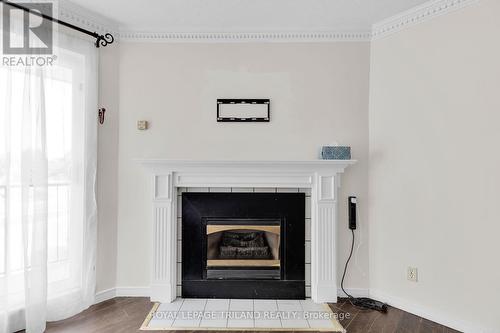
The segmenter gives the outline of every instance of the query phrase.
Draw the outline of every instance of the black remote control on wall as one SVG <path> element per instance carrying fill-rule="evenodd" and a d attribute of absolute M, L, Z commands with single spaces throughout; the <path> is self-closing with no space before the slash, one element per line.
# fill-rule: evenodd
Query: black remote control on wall
<path fill-rule="evenodd" d="M 356 222 L 357 218 L 356 216 L 357 202 L 357 198 L 354 196 L 349 196 L 348 199 L 348 213 L 349 225 L 349 229 L 354 230 L 356 229 Z"/>

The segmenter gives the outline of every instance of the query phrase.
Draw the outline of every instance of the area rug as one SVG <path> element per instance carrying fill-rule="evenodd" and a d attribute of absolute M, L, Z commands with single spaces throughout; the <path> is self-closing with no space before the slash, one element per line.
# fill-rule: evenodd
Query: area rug
<path fill-rule="evenodd" d="M 155 303 L 141 326 L 141 330 L 168 330 L 231 331 L 301 331 L 346 332 L 339 322 L 336 314 L 325 304 L 317 304 L 309 300 L 248 300 L 226 299 L 178 299 L 171 303 Z"/>

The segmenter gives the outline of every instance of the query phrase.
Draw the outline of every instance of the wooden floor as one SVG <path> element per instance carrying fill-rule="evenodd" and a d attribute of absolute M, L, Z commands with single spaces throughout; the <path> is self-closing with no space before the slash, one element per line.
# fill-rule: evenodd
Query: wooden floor
<path fill-rule="evenodd" d="M 120 332 L 137 332 L 153 305 L 148 298 L 138 298 L 122 297 L 106 301 L 95 305 L 83 312 L 71 318 L 62 321 L 49 323 L 46 332 L 69 332 L 74 333 L 83 332 L 102 333 L 107 332 L 111 333 Z M 348 333 L 390 333 L 394 332 L 403 333 L 451 333 L 456 331 L 430 321 L 395 308 L 389 308 L 388 314 L 382 314 L 375 311 L 360 310 L 354 307 L 343 298 L 338 303 L 330 305 L 333 311 L 339 314 L 339 319 L 343 313 L 346 319 L 340 321 Z M 350 314 L 347 319 L 346 313 Z M 178 331 L 184 333 L 187 331 Z"/>

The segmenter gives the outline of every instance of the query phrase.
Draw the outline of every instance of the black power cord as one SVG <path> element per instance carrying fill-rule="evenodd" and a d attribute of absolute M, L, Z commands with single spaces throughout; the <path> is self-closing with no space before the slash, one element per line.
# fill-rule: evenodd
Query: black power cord
<path fill-rule="evenodd" d="M 379 301 L 374 300 L 370 298 L 362 297 L 356 298 L 346 292 L 343 285 L 349 262 L 350 262 L 353 252 L 355 240 L 354 230 L 351 228 L 352 236 L 352 242 L 349 256 L 346 262 L 341 282 L 341 288 L 344 293 L 348 296 L 349 301 L 353 306 L 358 307 L 364 309 L 369 309 L 379 311 L 385 313 L 387 312 L 387 304 Z"/>

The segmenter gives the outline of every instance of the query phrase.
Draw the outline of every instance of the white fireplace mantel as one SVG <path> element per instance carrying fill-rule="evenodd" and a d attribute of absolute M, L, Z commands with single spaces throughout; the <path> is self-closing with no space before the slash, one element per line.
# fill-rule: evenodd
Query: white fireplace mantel
<path fill-rule="evenodd" d="M 177 256 L 176 189 L 180 187 L 212 187 L 293 188 L 311 188 L 311 298 L 316 302 L 337 302 L 337 253 L 336 248 L 338 189 L 340 185 L 340 176 L 348 166 L 354 164 L 355 160 L 317 160 L 295 161 L 208 161 L 192 160 L 188 161 L 157 159 L 142 159 L 138 160 L 153 176 L 152 198 L 153 212 L 153 222 L 151 300 L 161 302 L 172 302 L 176 297 L 176 260 Z"/>

